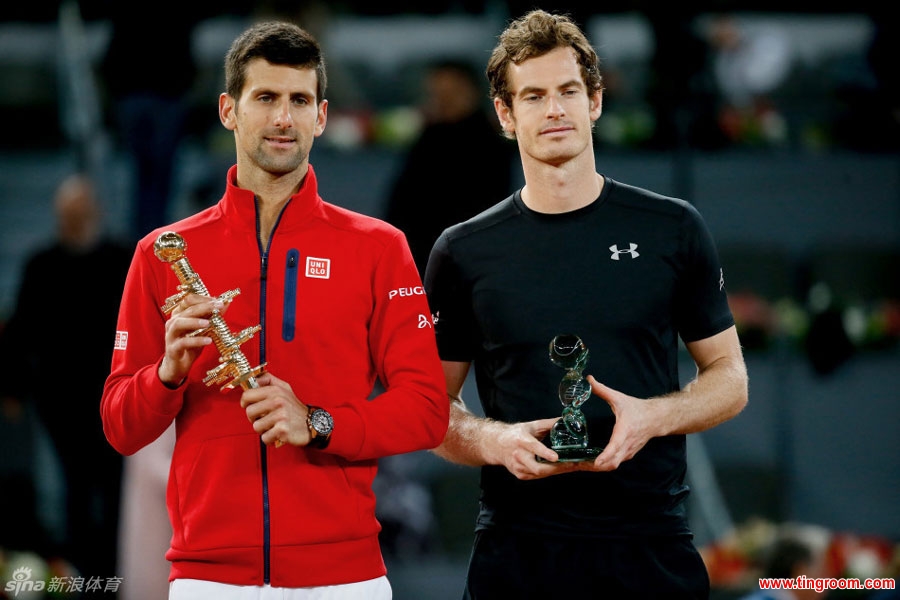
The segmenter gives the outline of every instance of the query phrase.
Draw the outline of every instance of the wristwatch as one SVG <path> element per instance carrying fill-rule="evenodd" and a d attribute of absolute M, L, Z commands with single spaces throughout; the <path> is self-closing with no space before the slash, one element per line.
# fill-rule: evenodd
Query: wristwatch
<path fill-rule="evenodd" d="M 334 427 L 334 423 L 332 415 L 327 411 L 319 407 L 313 406 L 308 406 L 307 424 L 310 434 L 310 438 L 309 446 L 314 448 L 323 449 L 327 447 Z"/>

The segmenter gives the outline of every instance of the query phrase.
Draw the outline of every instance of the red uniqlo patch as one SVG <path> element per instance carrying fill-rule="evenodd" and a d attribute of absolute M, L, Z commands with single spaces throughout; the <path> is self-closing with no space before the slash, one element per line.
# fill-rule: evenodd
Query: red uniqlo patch
<path fill-rule="evenodd" d="M 127 345 L 128 333 L 127 331 L 116 331 L 115 338 L 114 346 L 114 350 L 125 350 Z"/>
<path fill-rule="evenodd" d="M 306 262 L 306 277 L 315 278 L 328 279 L 330 276 L 330 259 L 323 258 L 307 257 Z"/>

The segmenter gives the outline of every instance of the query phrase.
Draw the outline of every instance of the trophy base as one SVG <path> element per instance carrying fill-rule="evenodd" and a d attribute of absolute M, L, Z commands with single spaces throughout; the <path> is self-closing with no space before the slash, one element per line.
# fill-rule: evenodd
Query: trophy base
<path fill-rule="evenodd" d="M 593 461 L 602 452 L 603 448 L 552 448 L 558 455 L 558 462 L 572 462 Z M 535 457 L 538 462 L 550 462 L 538 456 Z"/>

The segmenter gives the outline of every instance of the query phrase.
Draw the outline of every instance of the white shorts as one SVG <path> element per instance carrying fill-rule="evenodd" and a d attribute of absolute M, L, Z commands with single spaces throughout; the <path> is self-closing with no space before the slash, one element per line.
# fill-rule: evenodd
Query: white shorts
<path fill-rule="evenodd" d="M 369 600 L 392 600 L 392 589 L 386 575 L 375 579 L 355 583 L 303 588 L 280 588 L 268 586 L 248 586 L 234 585 L 195 579 L 176 579 L 169 583 L 169 600 L 358 600 L 362 598 Z"/>

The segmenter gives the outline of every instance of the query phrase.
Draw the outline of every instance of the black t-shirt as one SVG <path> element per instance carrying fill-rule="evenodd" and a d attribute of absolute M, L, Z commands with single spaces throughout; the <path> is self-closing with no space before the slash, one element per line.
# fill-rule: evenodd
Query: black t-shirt
<path fill-rule="evenodd" d="M 549 361 L 549 341 L 558 334 L 575 334 L 582 338 L 590 353 L 584 373 L 617 390 L 642 399 L 679 390 L 678 361 L 679 337 L 686 343 L 711 336 L 733 325 L 714 243 L 699 213 L 688 203 L 607 179 L 599 199 L 582 209 L 562 214 L 539 214 L 525 207 L 518 192 L 474 218 L 445 230 L 433 248 L 425 279 L 442 360 L 473 362 L 480 399 L 486 416 L 509 423 L 560 416 L 562 408 L 557 389 L 565 371 Z M 684 435 L 654 438 L 632 459 L 610 473 L 573 473 L 532 481 L 519 481 L 502 466 L 485 466 L 482 471 L 482 507 L 478 526 L 498 525 L 542 533 L 601 536 L 688 533 L 682 504 L 688 492 L 684 482 L 686 464 Z M 614 423 L 614 416 L 605 401 L 593 395 L 581 408 L 588 419 L 591 445 L 604 446 Z"/>

